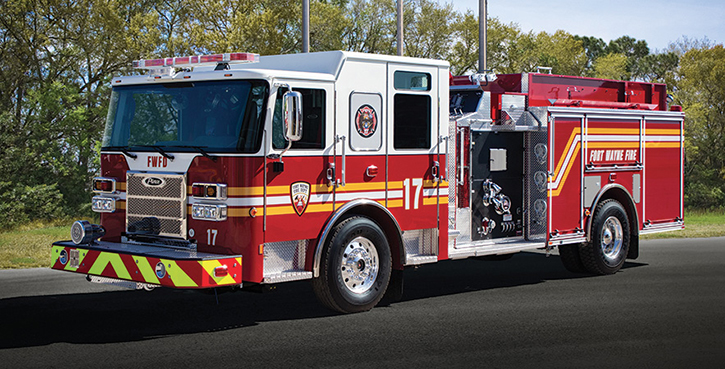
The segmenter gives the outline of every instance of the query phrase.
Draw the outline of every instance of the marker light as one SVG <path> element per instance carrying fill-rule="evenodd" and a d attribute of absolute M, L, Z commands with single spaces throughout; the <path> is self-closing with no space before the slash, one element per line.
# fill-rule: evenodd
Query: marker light
<path fill-rule="evenodd" d="M 207 65 L 214 65 L 222 63 L 232 64 L 237 63 L 259 62 L 259 54 L 251 53 L 244 53 L 239 52 L 235 53 L 230 53 L 207 55 L 200 55 L 180 57 L 153 59 L 149 59 L 133 61 L 133 68 L 140 69 L 156 69 L 164 67 L 191 67 Z"/>
<path fill-rule="evenodd" d="M 226 265 L 222 265 L 214 268 L 214 276 L 215 278 L 219 278 L 224 277 L 229 275 L 228 268 Z"/>
<path fill-rule="evenodd" d="M 74 243 L 78 245 L 81 244 L 88 244 L 97 239 L 105 235 L 105 230 L 102 226 L 93 224 L 89 222 L 84 220 L 80 220 L 73 223 L 71 230 L 71 238 Z"/>
<path fill-rule="evenodd" d="M 196 198 L 200 198 L 218 200 L 225 200 L 227 197 L 227 184 L 211 183 L 193 183 L 192 188 L 191 195 Z"/>
<path fill-rule="evenodd" d="M 93 179 L 92 186 L 93 191 L 99 193 L 114 193 L 116 190 L 116 180 L 112 178 L 97 177 Z"/>

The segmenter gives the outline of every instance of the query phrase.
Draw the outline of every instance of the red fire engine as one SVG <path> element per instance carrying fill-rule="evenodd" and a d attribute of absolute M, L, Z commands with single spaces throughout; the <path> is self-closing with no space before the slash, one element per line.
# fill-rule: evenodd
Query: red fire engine
<path fill-rule="evenodd" d="M 84 274 L 96 282 L 122 282 L 137 288 L 200 288 L 267 286 L 280 282 L 310 279 L 323 305 L 342 312 L 366 311 L 376 305 L 386 292 L 401 294 L 404 267 L 467 257 L 504 258 L 522 250 L 558 247 L 565 266 L 571 271 L 610 275 L 621 268 L 626 258 L 637 258 L 639 234 L 683 229 L 683 114 L 676 106 L 668 109 L 665 85 L 530 73 L 452 77 L 446 61 L 342 52 L 316 53 L 260 57 L 254 54 L 238 53 L 137 61 L 135 67 L 149 70 L 148 74 L 115 78 L 101 154 L 101 176 L 93 180 L 92 208 L 100 214 L 100 226 L 81 221 L 74 223 L 70 241 L 54 243 L 52 268 Z"/>

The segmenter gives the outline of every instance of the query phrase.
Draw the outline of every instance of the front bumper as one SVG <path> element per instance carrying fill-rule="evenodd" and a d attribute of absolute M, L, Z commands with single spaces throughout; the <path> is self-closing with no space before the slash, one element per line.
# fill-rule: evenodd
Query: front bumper
<path fill-rule="evenodd" d="M 70 241 L 62 241 L 53 243 L 52 252 L 52 269 L 155 285 L 175 288 L 198 289 L 242 284 L 242 255 L 223 255 L 199 252 L 191 250 L 175 249 L 146 244 L 135 244 L 106 242 L 102 241 L 89 245 L 77 245 Z"/>

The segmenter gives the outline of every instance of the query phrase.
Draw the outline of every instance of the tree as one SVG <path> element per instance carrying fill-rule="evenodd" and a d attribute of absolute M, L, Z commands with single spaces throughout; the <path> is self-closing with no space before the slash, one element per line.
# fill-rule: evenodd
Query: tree
<path fill-rule="evenodd" d="M 629 80 L 630 76 L 629 72 L 627 70 L 627 63 L 628 59 L 625 55 L 617 53 L 612 53 L 600 57 L 594 61 L 593 68 L 593 77 L 599 78 L 621 80 Z"/>
<path fill-rule="evenodd" d="M 404 42 L 405 46 L 404 50 L 406 56 L 437 59 L 447 59 L 451 52 L 450 46 L 453 36 L 452 28 L 456 18 L 452 4 L 440 5 L 436 2 L 429 0 L 412 0 L 406 4 L 405 19 Z"/>
<path fill-rule="evenodd" d="M 682 105 L 686 113 L 685 131 L 686 135 L 686 146 L 685 197 L 687 205 L 702 208 L 725 208 L 725 50 L 721 44 L 716 46 L 694 48 L 687 51 L 681 57 L 675 96 L 675 102 Z"/>

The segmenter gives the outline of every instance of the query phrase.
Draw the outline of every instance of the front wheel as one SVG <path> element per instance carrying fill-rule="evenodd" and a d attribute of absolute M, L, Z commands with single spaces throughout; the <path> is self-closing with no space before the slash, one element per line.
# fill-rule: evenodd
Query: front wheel
<path fill-rule="evenodd" d="M 386 237 L 378 225 L 371 219 L 359 216 L 354 216 L 343 221 L 335 227 L 329 242 L 324 246 L 319 277 L 313 280 L 313 288 L 320 301 L 328 308 L 345 313 L 352 313 L 370 310 L 381 300 L 387 288 L 391 276 L 392 264 L 390 250 Z"/>
<path fill-rule="evenodd" d="M 592 221 L 591 236 L 591 242 L 582 244 L 579 250 L 582 263 L 589 272 L 596 274 L 612 274 L 617 272 L 623 265 L 628 254 L 630 238 L 630 229 L 627 215 L 621 204 L 612 198 L 600 203 L 597 207 Z"/>

